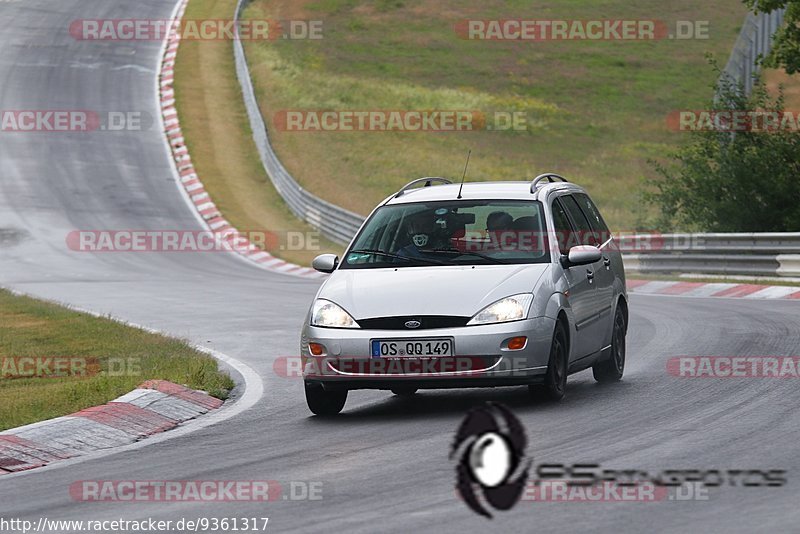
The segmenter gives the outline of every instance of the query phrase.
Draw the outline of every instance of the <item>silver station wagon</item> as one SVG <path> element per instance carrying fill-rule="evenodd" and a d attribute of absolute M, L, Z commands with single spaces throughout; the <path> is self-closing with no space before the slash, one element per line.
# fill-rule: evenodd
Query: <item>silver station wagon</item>
<path fill-rule="evenodd" d="M 565 396 L 567 375 L 591 367 L 596 381 L 617 381 L 623 376 L 628 307 L 622 258 L 600 213 L 584 190 L 556 174 L 546 173 L 529 182 L 490 182 L 455 184 L 443 178 L 424 178 L 413 181 L 381 203 L 369 216 L 341 258 L 329 253 L 316 257 L 312 265 L 320 272 L 331 273 L 318 292 L 302 328 L 301 351 L 306 399 L 311 412 L 322 416 L 341 412 L 350 389 L 385 389 L 399 395 L 411 395 L 421 388 L 525 386 L 536 396 L 557 401 Z"/>

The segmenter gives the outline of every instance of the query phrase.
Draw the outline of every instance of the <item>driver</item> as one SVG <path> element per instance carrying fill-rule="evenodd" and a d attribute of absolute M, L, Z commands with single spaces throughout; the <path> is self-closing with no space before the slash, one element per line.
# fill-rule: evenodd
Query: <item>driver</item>
<path fill-rule="evenodd" d="M 449 248 L 451 235 L 448 226 L 448 222 L 444 214 L 440 214 L 430 211 L 425 211 L 411 218 L 406 226 L 406 230 L 410 243 L 399 250 L 398 254 L 410 257 L 423 257 L 424 251 L 428 250 L 445 249 Z"/>

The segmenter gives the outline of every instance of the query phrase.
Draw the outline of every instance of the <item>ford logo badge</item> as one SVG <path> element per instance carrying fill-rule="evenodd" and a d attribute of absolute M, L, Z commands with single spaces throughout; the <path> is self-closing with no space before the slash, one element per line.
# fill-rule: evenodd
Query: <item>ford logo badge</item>
<path fill-rule="evenodd" d="M 419 327 L 420 325 L 421 327 L 421 322 L 416 320 L 410 320 L 405 322 L 405 326 L 410 329 L 414 329 Z"/>

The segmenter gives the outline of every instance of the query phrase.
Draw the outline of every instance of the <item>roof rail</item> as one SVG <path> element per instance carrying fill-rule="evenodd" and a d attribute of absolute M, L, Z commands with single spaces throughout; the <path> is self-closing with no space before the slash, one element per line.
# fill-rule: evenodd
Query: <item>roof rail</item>
<path fill-rule="evenodd" d="M 562 176 L 557 174 L 548 172 L 548 173 L 541 174 L 532 180 L 530 193 L 534 193 L 536 189 L 543 180 L 548 180 L 548 183 L 553 183 L 557 180 L 553 179 L 555 178 L 559 179 L 563 182 L 568 182 L 568 180 Z"/>
<path fill-rule="evenodd" d="M 443 184 L 452 184 L 453 182 L 448 179 L 440 177 L 424 177 L 412 181 L 408 183 L 395 194 L 393 198 L 397 198 L 401 196 L 408 190 L 417 184 L 425 182 L 424 187 L 428 187 L 432 185 L 432 182 L 439 182 Z"/>

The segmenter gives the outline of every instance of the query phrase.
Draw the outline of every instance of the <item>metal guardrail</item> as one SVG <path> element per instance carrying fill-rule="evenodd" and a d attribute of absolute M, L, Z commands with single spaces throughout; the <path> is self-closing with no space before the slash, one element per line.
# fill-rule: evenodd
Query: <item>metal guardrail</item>
<path fill-rule="evenodd" d="M 772 47 L 773 37 L 783 22 L 785 9 L 779 9 L 768 13 L 748 13 L 739 35 L 735 43 L 730 57 L 723 71 L 730 79 L 744 88 L 745 94 L 749 95 L 753 87 L 753 75 L 760 70 L 759 58 L 768 55 Z"/>
<path fill-rule="evenodd" d="M 800 233 L 709 233 L 705 234 L 647 234 L 623 236 L 619 237 L 627 271 L 645 273 L 685 273 L 731 275 L 800 277 Z"/>
<path fill-rule="evenodd" d="M 255 142 L 263 165 L 271 181 L 292 212 L 298 217 L 316 228 L 327 238 L 337 243 L 346 244 L 357 232 L 363 222 L 364 217 L 319 198 L 303 188 L 289 173 L 279 160 L 270 142 L 267 128 L 257 102 L 241 39 L 233 39 L 236 71 L 241 88 Z M 239 0 L 234 17 L 236 27 L 247 0 Z"/>

